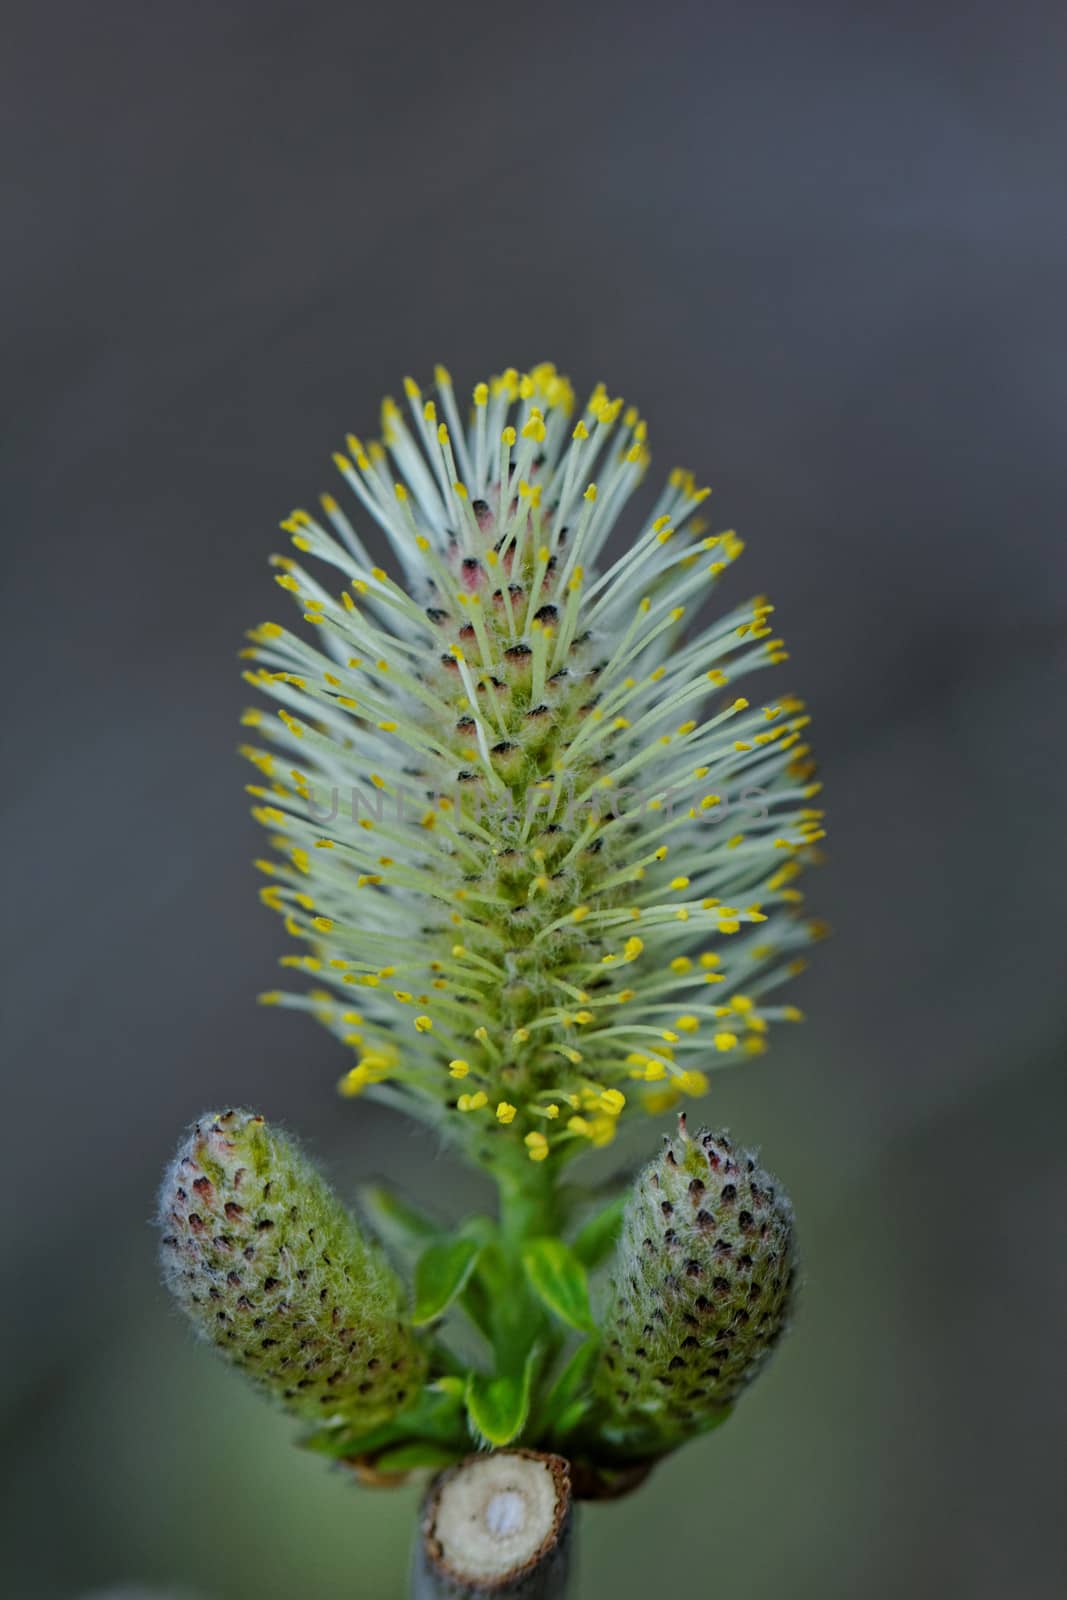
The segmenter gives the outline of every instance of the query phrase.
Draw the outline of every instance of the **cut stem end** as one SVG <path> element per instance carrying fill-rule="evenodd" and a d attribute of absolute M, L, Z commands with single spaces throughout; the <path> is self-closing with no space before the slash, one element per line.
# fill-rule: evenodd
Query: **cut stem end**
<path fill-rule="evenodd" d="M 558 1456 L 518 1450 L 471 1456 L 435 1479 L 425 1502 L 416 1557 L 413 1590 L 414 1600 L 477 1600 L 486 1595 L 508 1600 L 562 1600 L 566 1589 L 571 1526 L 572 1497 L 568 1462 Z"/>

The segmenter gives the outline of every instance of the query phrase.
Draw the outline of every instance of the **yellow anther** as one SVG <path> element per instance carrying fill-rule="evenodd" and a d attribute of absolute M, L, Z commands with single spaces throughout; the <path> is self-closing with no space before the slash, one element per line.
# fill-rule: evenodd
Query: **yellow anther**
<path fill-rule="evenodd" d="M 549 1151 L 548 1139 L 541 1133 L 535 1131 L 526 1135 L 524 1142 L 527 1148 L 530 1160 L 541 1161 L 547 1158 Z"/>
<path fill-rule="evenodd" d="M 706 1075 L 699 1071 L 691 1070 L 682 1073 L 673 1080 L 676 1087 L 686 1094 L 693 1096 L 700 1096 L 707 1092 L 709 1085 L 709 1081 Z"/>

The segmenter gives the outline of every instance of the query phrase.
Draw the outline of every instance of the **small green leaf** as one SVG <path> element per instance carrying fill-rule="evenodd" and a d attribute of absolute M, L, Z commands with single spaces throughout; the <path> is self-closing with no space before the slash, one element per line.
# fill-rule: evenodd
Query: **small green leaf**
<path fill-rule="evenodd" d="M 422 1441 L 418 1441 L 386 1451 L 374 1458 L 374 1470 L 387 1473 L 400 1473 L 425 1468 L 440 1469 L 458 1460 L 462 1452 Z"/>
<path fill-rule="evenodd" d="M 589 1397 L 583 1395 L 588 1374 L 598 1349 L 598 1342 L 594 1339 L 588 1339 L 578 1346 L 554 1384 L 545 1403 L 545 1414 L 550 1424 L 556 1420 L 580 1398 L 583 1402 L 583 1408 Z"/>
<path fill-rule="evenodd" d="M 441 1236 L 442 1229 L 412 1204 L 398 1196 L 383 1184 L 366 1184 L 359 1190 L 360 1207 L 377 1235 L 388 1248 L 401 1255 L 409 1255 Z"/>
<path fill-rule="evenodd" d="M 300 1443 L 304 1449 L 338 1459 L 350 1458 L 383 1448 L 403 1440 L 408 1436 L 405 1424 L 395 1421 L 361 1434 L 354 1434 L 345 1426 L 320 1429 L 301 1438 Z"/>
<path fill-rule="evenodd" d="M 461 1224 L 458 1231 L 463 1238 L 472 1239 L 483 1245 L 496 1237 L 497 1233 L 497 1226 L 492 1219 L 486 1216 L 476 1214 L 465 1219 Z"/>
<path fill-rule="evenodd" d="M 463 1289 L 471 1276 L 481 1248 L 475 1240 L 459 1238 L 450 1241 L 431 1244 L 420 1257 L 415 1267 L 415 1306 L 412 1321 L 416 1327 L 438 1318 Z"/>
<path fill-rule="evenodd" d="M 538 1435 L 549 1434 L 559 1444 L 567 1432 L 583 1419 L 592 1406 L 594 1398 L 589 1382 L 589 1374 L 599 1348 L 599 1341 L 596 1337 L 583 1340 L 572 1353 L 549 1391 L 536 1406 L 533 1428 Z"/>
<path fill-rule="evenodd" d="M 590 1310 L 586 1269 L 567 1245 L 558 1239 L 547 1236 L 529 1241 L 523 1252 L 523 1259 L 529 1281 L 539 1297 L 550 1310 L 571 1326 L 584 1331 L 595 1331 L 595 1324 Z"/>
<path fill-rule="evenodd" d="M 493 1239 L 483 1247 L 478 1261 L 476 1273 L 464 1297 L 464 1307 L 494 1348 L 498 1370 L 518 1371 L 525 1360 L 530 1344 L 532 1322 L 536 1320 L 537 1312 L 521 1272 L 516 1279 L 516 1265 L 512 1257 Z"/>
<path fill-rule="evenodd" d="M 593 1403 L 593 1396 L 584 1395 L 577 1398 L 554 1419 L 553 1431 L 557 1441 L 563 1441 L 586 1417 Z"/>
<path fill-rule="evenodd" d="M 440 1380 L 441 1384 L 448 1383 L 447 1389 L 436 1385 L 422 1390 L 412 1403 L 387 1422 L 373 1429 L 355 1433 L 343 1423 L 324 1427 L 300 1439 L 303 1448 L 335 1458 L 345 1459 L 374 1453 L 392 1446 L 415 1441 L 433 1441 L 462 1454 L 465 1437 L 465 1423 L 462 1412 L 466 1389 L 465 1382 L 458 1393 L 450 1380 Z"/>
<path fill-rule="evenodd" d="M 449 1397 L 454 1399 L 463 1400 L 466 1392 L 466 1380 L 458 1375 L 446 1375 L 440 1377 L 428 1386 L 429 1390 Z"/>
<path fill-rule="evenodd" d="M 467 1411 L 473 1429 L 488 1444 L 500 1448 L 512 1442 L 522 1431 L 529 1413 L 532 1374 L 539 1352 L 535 1347 L 528 1357 L 521 1377 L 507 1375 L 491 1378 L 473 1371 L 469 1376 L 467 1390 Z"/>
<path fill-rule="evenodd" d="M 590 1271 L 594 1270 L 611 1252 L 618 1238 L 628 1195 L 624 1192 L 587 1220 L 582 1227 L 573 1242 L 572 1249 L 578 1260 Z"/>

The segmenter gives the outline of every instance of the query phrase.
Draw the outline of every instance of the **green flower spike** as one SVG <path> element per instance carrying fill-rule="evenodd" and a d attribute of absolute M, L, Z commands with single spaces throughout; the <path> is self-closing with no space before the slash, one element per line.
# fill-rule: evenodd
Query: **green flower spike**
<path fill-rule="evenodd" d="M 640 1108 L 656 1115 L 708 1089 L 709 1070 L 763 1051 L 773 1024 L 801 1017 L 775 993 L 804 963 L 799 953 L 821 930 L 803 917 L 797 879 L 822 835 L 802 702 L 786 695 L 761 703 L 738 694 L 738 684 L 787 657 L 761 595 L 700 624 L 692 620 L 744 547 L 734 531 L 709 533 L 701 512 L 709 492 L 678 468 L 613 556 L 608 542 L 649 464 L 645 422 L 600 385 L 580 408 L 569 381 L 548 364 L 476 385 L 469 427 L 462 427 L 448 372 L 437 368 L 435 400 L 406 379 L 410 422 L 392 399 L 382 405 L 382 441 L 352 438 L 335 461 L 362 517 L 385 533 L 390 570 L 374 562 L 343 505 L 324 495 L 322 517 L 297 510 L 282 524 L 308 562 L 277 556 L 278 580 L 318 637 L 268 621 L 251 632 L 249 682 L 279 704 L 276 718 L 250 707 L 243 719 L 261 741 L 242 750 L 262 776 L 251 788 L 275 853 L 257 864 L 272 880 L 261 892 L 299 946 L 282 964 L 315 978 L 310 992 L 268 991 L 263 1002 L 308 1011 L 353 1053 L 341 1093 L 371 1095 L 447 1130 L 474 1162 L 503 1176 L 532 1161 L 552 1168 L 613 1138 L 620 1117 Z M 340 592 L 311 571 L 326 566 L 341 580 Z"/>
<path fill-rule="evenodd" d="M 592 1381 L 604 1408 L 603 1436 L 630 1454 L 656 1454 L 716 1425 L 764 1365 L 786 1326 L 796 1277 L 793 1211 L 787 1196 L 748 1151 L 738 1148 L 725 1134 L 689 1133 L 682 1115 L 678 1134 L 636 1180 L 626 1210 L 614 1268 L 614 1298 L 604 1322 L 604 1341 Z"/>
<path fill-rule="evenodd" d="M 297 1415 L 324 1423 L 337 1419 L 364 1429 L 376 1426 L 418 1396 L 425 1362 L 406 1321 L 402 1285 L 374 1247 L 368 1244 L 325 1182 L 289 1139 L 247 1112 L 233 1110 L 201 1118 L 163 1179 L 159 1208 L 164 1274 L 168 1286 L 198 1332 Z"/>

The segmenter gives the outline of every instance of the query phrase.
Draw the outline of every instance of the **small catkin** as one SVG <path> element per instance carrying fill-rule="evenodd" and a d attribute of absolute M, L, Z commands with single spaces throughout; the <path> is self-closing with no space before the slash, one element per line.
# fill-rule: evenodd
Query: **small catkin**
<path fill-rule="evenodd" d="M 247 1375 L 301 1417 L 322 1422 L 338 1416 L 359 1429 L 377 1426 L 418 1394 L 425 1363 L 407 1322 L 402 1286 L 376 1247 L 368 1243 L 322 1177 L 289 1139 L 249 1112 L 232 1110 L 202 1117 L 166 1172 L 160 1195 L 161 1255 L 166 1283 L 196 1329 Z"/>
<path fill-rule="evenodd" d="M 788 1198 L 752 1155 L 722 1134 L 689 1134 L 682 1116 L 677 1137 L 667 1140 L 664 1154 L 639 1175 L 629 1200 L 617 1253 L 613 1301 L 605 1322 L 604 1344 L 593 1382 L 606 1411 L 608 1429 L 620 1443 L 651 1450 L 666 1448 L 713 1425 L 760 1371 L 786 1326 L 796 1278 L 793 1212 Z"/>

